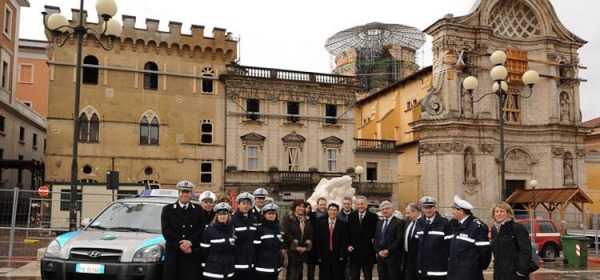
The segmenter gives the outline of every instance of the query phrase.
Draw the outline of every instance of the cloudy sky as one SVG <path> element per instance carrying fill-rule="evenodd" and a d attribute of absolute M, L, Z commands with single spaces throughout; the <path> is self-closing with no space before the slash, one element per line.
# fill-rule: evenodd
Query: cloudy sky
<path fill-rule="evenodd" d="M 144 28 L 146 18 L 161 20 L 159 30 L 168 31 L 168 21 L 182 22 L 184 32 L 189 32 L 191 24 L 204 26 L 208 37 L 213 27 L 223 28 L 240 38 L 240 64 L 253 66 L 327 73 L 331 71 L 333 64 L 332 59 L 324 47 L 326 39 L 344 29 L 373 22 L 405 24 L 423 30 L 438 19 L 449 13 L 459 16 L 467 14 L 476 0 L 360 0 L 311 0 L 297 1 L 275 0 L 221 0 L 217 1 L 195 0 L 116 0 L 119 7 L 117 19 L 121 19 L 121 15 L 136 16 L 136 27 Z M 600 0 L 551 0 L 562 23 L 571 31 L 589 43 L 579 50 L 581 63 L 588 68 L 580 71 L 580 77 L 587 80 L 581 87 L 581 107 L 584 120 L 600 117 L 600 55 L 593 52 L 600 50 L 600 17 L 597 12 L 600 11 Z M 31 7 L 22 9 L 20 38 L 44 40 L 41 11 L 45 5 L 60 7 L 63 13 L 70 19 L 72 9 L 78 9 L 80 4 L 79 0 L 29 0 Z M 429 38 L 423 49 L 423 58 L 419 63 L 426 66 L 431 64 L 431 46 Z M 91 12 L 88 21 L 96 21 L 94 0 L 86 0 L 85 9 Z"/>

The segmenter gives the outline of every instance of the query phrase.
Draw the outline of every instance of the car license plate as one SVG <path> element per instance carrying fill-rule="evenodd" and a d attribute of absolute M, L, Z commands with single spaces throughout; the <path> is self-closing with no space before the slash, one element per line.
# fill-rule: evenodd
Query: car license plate
<path fill-rule="evenodd" d="M 101 264 L 85 264 L 77 263 L 76 266 L 75 272 L 78 273 L 100 274 L 104 274 L 105 265 Z"/>

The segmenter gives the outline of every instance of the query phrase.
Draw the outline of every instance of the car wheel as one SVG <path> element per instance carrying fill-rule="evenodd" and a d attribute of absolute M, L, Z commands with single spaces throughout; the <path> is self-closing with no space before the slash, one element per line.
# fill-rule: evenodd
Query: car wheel
<path fill-rule="evenodd" d="M 544 246 L 540 252 L 540 254 L 541 258 L 545 261 L 553 261 L 557 258 L 559 253 L 557 248 L 556 246 L 551 244 L 548 244 Z"/>

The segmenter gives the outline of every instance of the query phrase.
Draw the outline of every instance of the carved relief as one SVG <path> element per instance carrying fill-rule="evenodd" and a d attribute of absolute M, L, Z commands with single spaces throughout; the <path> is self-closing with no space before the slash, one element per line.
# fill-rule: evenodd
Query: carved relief
<path fill-rule="evenodd" d="M 586 150 L 582 148 L 581 149 L 577 149 L 576 153 L 578 157 L 582 158 L 586 156 Z"/>
<path fill-rule="evenodd" d="M 480 144 L 479 145 L 480 151 L 484 153 L 493 153 L 495 151 L 495 147 L 494 144 L 482 143 Z"/>
<path fill-rule="evenodd" d="M 451 142 L 447 143 L 442 143 L 424 144 L 420 144 L 419 149 L 419 153 L 422 154 L 428 153 L 431 154 L 439 152 L 449 153 L 452 152 L 461 152 L 464 148 L 464 144 L 459 142 Z"/>
<path fill-rule="evenodd" d="M 529 154 L 522 150 L 518 149 L 510 150 L 506 155 L 506 171 L 513 173 L 531 173 L 531 166 L 532 160 L 529 155 Z"/>
<path fill-rule="evenodd" d="M 556 156 L 562 156 L 564 153 L 564 148 L 560 147 L 552 147 L 552 153 Z"/>

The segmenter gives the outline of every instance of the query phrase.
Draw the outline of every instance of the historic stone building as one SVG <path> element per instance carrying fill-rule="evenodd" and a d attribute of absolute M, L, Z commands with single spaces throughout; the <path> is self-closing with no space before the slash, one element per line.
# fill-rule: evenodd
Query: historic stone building
<path fill-rule="evenodd" d="M 0 23 L 2 30 L 0 37 L 0 173 L 0 188 L 19 188 L 29 190 L 35 189 L 41 182 L 41 172 L 45 146 L 46 121 L 44 117 L 33 110 L 25 103 L 19 100 L 17 92 L 17 81 L 21 81 L 25 74 L 18 66 L 18 59 L 19 55 L 18 42 L 20 11 L 21 7 L 29 7 L 29 2 L 25 0 L 1 0 L 0 5 L 1 9 L 0 16 Z"/>
<path fill-rule="evenodd" d="M 582 123 L 583 126 L 591 130 L 590 134 L 586 135 L 584 140 L 585 146 L 585 163 L 587 186 L 587 193 L 594 202 L 600 201 L 600 118 L 596 118 Z M 600 203 L 595 203 L 590 206 L 590 213 L 600 213 Z"/>
<path fill-rule="evenodd" d="M 308 197 L 321 178 L 335 177 L 347 174 L 354 175 L 354 108 L 358 87 L 356 81 L 353 77 L 233 65 L 229 65 L 227 74 L 220 76 L 226 88 L 227 101 L 226 110 L 226 156 L 225 189 L 236 191 L 251 191 L 258 187 L 265 187 L 275 199 L 289 200 Z"/>
<path fill-rule="evenodd" d="M 579 61 L 577 50 L 586 43 L 562 25 L 549 0 L 478 0 L 469 14 L 458 17 L 447 15 L 424 30 L 433 37 L 433 85 L 422 102 L 423 112 L 420 119 L 411 126 L 420 136 L 421 193 L 438 197 L 442 205 L 451 205 L 453 195 L 457 194 L 470 201 L 477 207 L 487 208 L 495 201 L 504 199 L 516 189 L 528 188 L 528 180 L 536 179 L 542 188 L 569 187 L 586 188 L 583 137 L 589 131 L 581 126 L 578 71 Z M 504 119 L 504 134 L 506 169 L 506 190 L 501 187 L 501 163 L 498 103 L 496 95 L 483 96 L 492 91 L 490 54 L 497 50 L 505 51 L 508 58 L 505 65 L 508 70 L 506 97 L 501 114 Z M 522 74 L 529 69 L 537 70 L 541 78 L 531 90 L 520 79 Z M 471 96 L 461 85 L 466 76 L 476 76 L 480 83 Z"/>
<path fill-rule="evenodd" d="M 46 180 L 53 182 L 69 182 L 72 158 L 73 118 L 80 118 L 80 128 L 77 132 L 78 141 L 78 181 L 106 183 L 106 172 L 110 170 L 119 171 L 120 183 L 138 183 L 169 188 L 181 180 L 188 180 L 196 184 L 197 190 L 220 189 L 223 183 L 225 152 L 225 117 L 222 112 L 226 108 L 224 87 L 216 80 L 225 70 L 226 65 L 236 60 L 237 42 L 225 29 L 213 28 L 212 37 L 205 37 L 203 26 L 192 25 L 190 34 L 182 34 L 181 23 L 170 22 L 168 32 L 158 30 L 159 21 L 147 18 L 145 28 L 136 27 L 135 17 L 123 16 L 123 33 L 112 43 L 104 36 L 100 39 L 104 45 L 113 46 L 110 51 L 103 50 L 99 44 L 90 37 L 84 38 L 82 79 L 80 108 L 74 113 L 76 40 L 71 38 L 62 46 L 57 45 L 65 38 L 64 34 L 56 36 L 47 31 L 50 80 L 48 122 L 48 142 L 46 166 Z M 78 24 L 79 10 L 73 10 L 72 24 Z M 100 29 L 101 25 L 84 20 L 86 27 Z M 46 6 L 48 14 L 59 12 L 58 8 Z"/>

